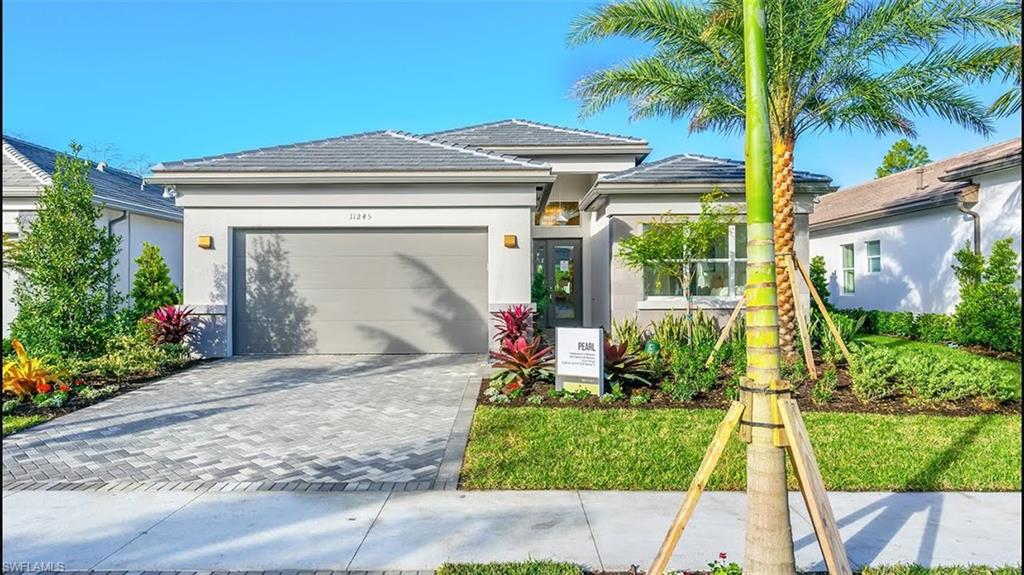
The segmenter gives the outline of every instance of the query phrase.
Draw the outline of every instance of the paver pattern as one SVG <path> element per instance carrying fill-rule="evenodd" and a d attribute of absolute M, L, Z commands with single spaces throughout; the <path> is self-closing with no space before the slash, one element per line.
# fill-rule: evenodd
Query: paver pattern
<path fill-rule="evenodd" d="M 3 487 L 62 489 L 146 488 L 166 489 L 215 487 L 224 490 L 317 490 L 397 488 L 432 488 L 452 481 L 437 477 L 450 435 L 461 438 L 465 430 L 452 430 L 467 388 L 478 382 L 485 364 L 481 355 L 450 355 L 362 356 L 295 356 L 264 358 L 234 358 L 203 365 L 26 431 L 3 440 Z"/>

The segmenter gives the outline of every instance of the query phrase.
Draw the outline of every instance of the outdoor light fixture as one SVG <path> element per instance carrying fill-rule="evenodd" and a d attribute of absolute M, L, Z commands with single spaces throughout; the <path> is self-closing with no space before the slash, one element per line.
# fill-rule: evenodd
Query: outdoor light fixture
<path fill-rule="evenodd" d="M 518 245 L 518 237 L 514 234 L 506 234 L 503 238 L 504 247 L 509 248 L 516 248 Z"/>
<path fill-rule="evenodd" d="M 200 235 L 197 240 L 197 244 L 199 248 L 204 249 L 212 249 L 213 245 L 213 239 L 211 235 Z"/>
<path fill-rule="evenodd" d="M 565 225 L 569 223 L 569 218 L 566 216 L 564 211 L 559 211 L 555 218 L 555 222 L 560 225 Z"/>

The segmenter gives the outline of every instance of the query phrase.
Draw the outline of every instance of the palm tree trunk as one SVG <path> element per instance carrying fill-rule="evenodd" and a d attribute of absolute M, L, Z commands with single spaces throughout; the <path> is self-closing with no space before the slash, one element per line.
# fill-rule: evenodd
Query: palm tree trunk
<path fill-rule="evenodd" d="M 771 142 L 769 125 L 766 52 L 764 33 L 764 0 L 743 0 L 746 91 L 746 187 L 748 251 L 746 299 L 747 377 L 752 388 L 777 388 L 780 380 L 780 362 L 771 180 Z M 773 429 L 751 425 L 751 441 L 747 448 L 747 510 L 745 572 L 760 575 L 791 575 L 796 571 L 789 513 L 784 449 L 774 446 Z M 753 392 L 749 411 L 744 414 L 746 420 L 763 424 L 772 422 L 772 404 L 778 396 Z"/>
<path fill-rule="evenodd" d="M 794 166 L 793 157 L 795 140 L 790 134 L 773 137 L 772 146 L 774 230 L 776 250 L 779 254 L 794 253 L 795 239 L 794 216 Z M 788 274 L 781 274 L 778 278 L 779 333 L 781 353 L 788 356 L 796 353 L 796 312 L 794 288 Z M 777 260 L 777 267 L 782 265 L 781 260 Z"/>

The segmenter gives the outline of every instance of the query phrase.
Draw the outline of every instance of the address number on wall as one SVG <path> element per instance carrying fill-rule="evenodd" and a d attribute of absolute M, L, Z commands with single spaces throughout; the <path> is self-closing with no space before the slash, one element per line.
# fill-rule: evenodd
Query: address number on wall
<path fill-rule="evenodd" d="M 369 221 L 373 219 L 372 212 L 350 212 L 348 220 L 353 221 Z"/>

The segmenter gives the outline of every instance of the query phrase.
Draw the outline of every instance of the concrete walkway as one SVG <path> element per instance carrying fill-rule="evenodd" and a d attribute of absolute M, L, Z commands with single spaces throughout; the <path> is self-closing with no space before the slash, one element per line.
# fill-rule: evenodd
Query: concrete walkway
<path fill-rule="evenodd" d="M 445 561 L 503 561 L 549 558 L 575 562 L 596 570 L 626 570 L 632 563 L 645 567 L 652 558 L 683 495 L 677 492 L 592 492 L 558 491 L 512 492 L 410 491 L 338 493 L 282 492 L 155 492 L 5 491 L 3 495 L 3 558 L 5 570 L 123 570 L 129 571 L 432 570 Z M 1021 563 L 1021 493 L 834 493 L 832 501 L 851 560 L 858 566 L 914 562 L 925 565 L 982 564 L 997 566 Z M 673 568 L 699 569 L 723 552 L 736 561 L 743 556 L 745 497 L 742 493 L 708 493 L 703 497 L 672 564 Z M 800 495 L 790 495 L 799 569 L 824 570 Z"/>

